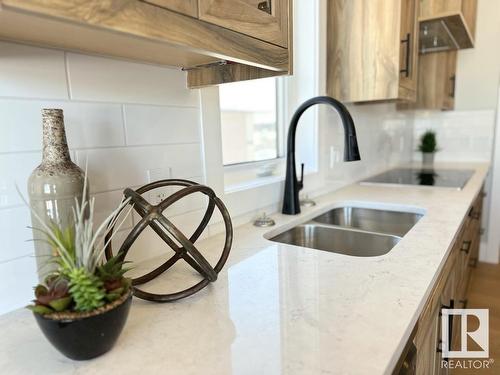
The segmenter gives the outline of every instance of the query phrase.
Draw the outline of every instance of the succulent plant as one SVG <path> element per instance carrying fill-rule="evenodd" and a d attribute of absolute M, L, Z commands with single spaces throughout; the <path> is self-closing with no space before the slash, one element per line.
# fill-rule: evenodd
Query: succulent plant
<path fill-rule="evenodd" d="M 427 130 L 421 137 L 420 139 L 420 143 L 418 149 L 420 151 L 426 153 L 430 153 L 437 152 L 438 150 L 437 142 L 436 138 L 436 134 L 435 132 L 431 130 Z"/>
<path fill-rule="evenodd" d="M 47 287 L 43 285 L 39 285 L 34 289 L 35 296 L 34 305 L 28 306 L 32 311 L 42 314 L 64 311 L 69 307 L 73 299 L 69 291 L 69 287 L 68 283 L 65 279 L 57 277 L 51 277 L 46 280 Z"/>
<path fill-rule="evenodd" d="M 45 279 L 45 285 L 38 285 L 35 289 L 35 296 L 34 305 L 28 306 L 33 311 L 40 314 L 47 314 L 64 311 L 88 312 L 98 308 L 109 302 L 119 298 L 131 288 L 131 281 L 123 276 L 128 269 L 122 268 L 125 262 L 117 255 L 108 261 L 104 261 L 104 251 L 112 237 L 106 239 L 110 229 L 116 226 L 114 234 L 125 221 L 132 208 L 128 210 L 119 224 L 118 220 L 122 209 L 129 203 L 129 199 L 122 200 L 119 206 L 102 222 L 94 232 L 94 212 L 95 198 L 88 199 L 87 180 L 86 175 L 81 204 L 75 197 L 75 205 L 73 209 L 73 219 L 74 224 L 64 227 L 60 223 L 54 222 L 47 223 L 32 210 L 33 216 L 38 220 L 40 227 L 35 229 L 44 233 L 47 241 L 52 247 L 55 255 L 54 260 L 58 264 L 57 271 Z M 29 205 L 20 192 L 19 193 L 27 206 Z"/>
<path fill-rule="evenodd" d="M 98 276 L 89 273 L 84 267 L 80 268 L 75 268 L 71 270 L 68 276 L 69 278 L 69 291 L 75 302 L 75 311 L 85 312 L 87 311 L 91 311 L 104 305 L 105 301 L 105 295 L 106 295 L 102 280 L 100 280 Z"/>
<path fill-rule="evenodd" d="M 96 273 L 103 282 L 104 288 L 106 291 L 106 298 L 108 301 L 112 301 L 120 297 L 124 290 L 128 290 L 131 285 L 130 279 L 124 277 L 124 275 L 130 268 L 123 268 L 124 264 L 129 262 L 123 261 L 119 255 L 115 255 L 105 263 L 97 267 L 97 271 Z"/>

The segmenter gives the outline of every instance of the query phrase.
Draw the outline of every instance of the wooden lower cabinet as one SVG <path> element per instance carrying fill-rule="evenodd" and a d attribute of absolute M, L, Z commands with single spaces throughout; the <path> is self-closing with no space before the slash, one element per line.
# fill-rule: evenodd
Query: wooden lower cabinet
<path fill-rule="evenodd" d="M 442 361 L 447 359 L 442 357 L 441 326 L 441 308 L 466 308 L 467 304 L 466 295 L 472 267 L 476 264 L 478 255 L 480 239 L 480 226 L 483 195 L 481 191 L 474 201 L 455 240 L 453 247 L 420 316 L 414 341 L 417 351 L 417 359 L 416 374 L 421 375 L 439 375 L 448 374 L 448 370 L 441 367 Z M 458 331 L 459 327 L 458 317 L 454 317 L 449 328 L 453 351 L 459 346 L 460 335 Z"/>
<path fill-rule="evenodd" d="M 436 364 L 438 360 L 438 354 L 437 350 L 438 338 L 441 335 L 438 333 L 439 313 L 439 306 L 436 304 L 430 314 L 430 318 L 425 326 L 419 327 L 415 340 L 415 344 L 417 348 L 417 363 L 416 370 L 417 374 L 435 374 Z"/>

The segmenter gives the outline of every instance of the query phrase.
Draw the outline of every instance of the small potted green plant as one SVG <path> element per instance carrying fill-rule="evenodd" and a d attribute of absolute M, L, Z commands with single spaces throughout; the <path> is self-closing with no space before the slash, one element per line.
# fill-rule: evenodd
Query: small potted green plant
<path fill-rule="evenodd" d="M 131 280 L 123 276 L 127 270 L 119 254 L 107 261 L 103 258 L 107 243 L 105 239 L 108 230 L 117 223 L 120 211 L 129 201 L 122 201 L 118 208 L 103 221 L 94 232 L 94 198 L 87 200 L 86 183 L 81 204 L 75 199 L 72 224 L 63 228 L 60 223 L 46 222 L 32 210 L 33 215 L 38 220 L 39 227 L 35 229 L 44 233 L 46 240 L 52 247 L 55 255 L 50 261 L 56 262 L 57 268 L 47 276 L 44 283 L 37 285 L 34 289 L 35 298 L 32 305 L 28 306 L 33 312 L 39 326 L 47 339 L 63 354 L 72 359 L 83 360 L 96 357 L 111 349 L 121 332 L 127 319 L 132 299 Z M 125 221 L 121 220 L 116 229 Z"/>
<path fill-rule="evenodd" d="M 438 150 L 439 152 L 436 137 L 436 133 L 431 130 L 427 130 L 420 138 L 420 143 L 418 149 L 422 154 L 422 162 L 424 167 L 432 168 L 434 161 L 434 155 Z"/>

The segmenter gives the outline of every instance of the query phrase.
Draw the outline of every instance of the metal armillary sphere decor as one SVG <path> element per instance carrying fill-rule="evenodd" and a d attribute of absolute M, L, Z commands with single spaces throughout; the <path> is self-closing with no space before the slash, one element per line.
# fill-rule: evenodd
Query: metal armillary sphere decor
<path fill-rule="evenodd" d="M 216 196 L 214 191 L 210 188 L 192 181 L 179 179 L 169 179 L 153 182 L 143 186 L 136 190 L 128 188 L 124 190 L 125 197 L 130 199 L 130 203 L 142 218 L 127 236 L 118 252 L 124 260 L 134 242 L 143 230 L 149 226 L 175 253 L 172 257 L 147 274 L 132 279 L 133 291 L 134 296 L 143 299 L 156 302 L 169 302 L 190 296 L 216 280 L 228 257 L 232 243 L 233 231 L 230 216 L 222 201 Z M 181 258 L 203 276 L 203 280 L 188 288 L 175 293 L 163 294 L 155 294 L 141 290 L 136 286 L 149 282 L 169 269 Z M 182 198 L 195 193 L 201 193 L 209 197 L 206 211 L 200 223 L 194 232 L 189 238 L 178 229 L 163 213 L 167 208 Z M 195 243 L 203 232 L 213 214 L 215 207 L 221 212 L 224 221 L 226 234 L 222 253 L 214 268 L 197 249 Z M 145 199 L 141 195 L 149 191 L 168 186 L 175 186 L 183 188 L 161 201 L 158 205 L 152 205 Z M 107 260 L 113 256 L 111 241 L 105 251 Z M 108 235 L 112 236 L 112 229 Z"/>

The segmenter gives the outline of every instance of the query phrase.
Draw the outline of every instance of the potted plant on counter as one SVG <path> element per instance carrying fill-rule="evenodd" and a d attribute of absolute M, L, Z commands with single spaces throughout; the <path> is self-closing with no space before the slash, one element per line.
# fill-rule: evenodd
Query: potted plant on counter
<path fill-rule="evenodd" d="M 428 129 L 420 138 L 420 143 L 418 149 L 422 154 L 422 163 L 425 168 L 432 168 L 434 163 L 434 154 L 438 151 L 438 147 L 436 137 L 436 133 Z"/>
<path fill-rule="evenodd" d="M 34 291 L 35 297 L 33 305 L 28 306 L 33 312 L 39 326 L 47 339 L 63 354 L 72 359 L 83 360 L 96 357 L 111 349 L 121 332 L 127 319 L 132 299 L 131 280 L 125 277 L 124 261 L 118 255 L 105 262 L 103 255 L 107 243 L 104 239 L 107 231 L 117 223 L 120 210 L 127 204 L 128 200 L 122 202 L 116 210 L 93 232 L 94 210 L 94 198 L 88 200 L 84 192 L 81 204 L 76 198 L 73 212 L 74 224 L 64 228 L 58 223 L 45 223 L 33 209 L 32 212 L 41 227 L 33 229 L 41 231 L 56 254 L 52 261 L 56 263 L 56 269 L 47 276 L 44 283 L 36 286 Z M 117 228 L 126 220 L 122 219 Z"/>

